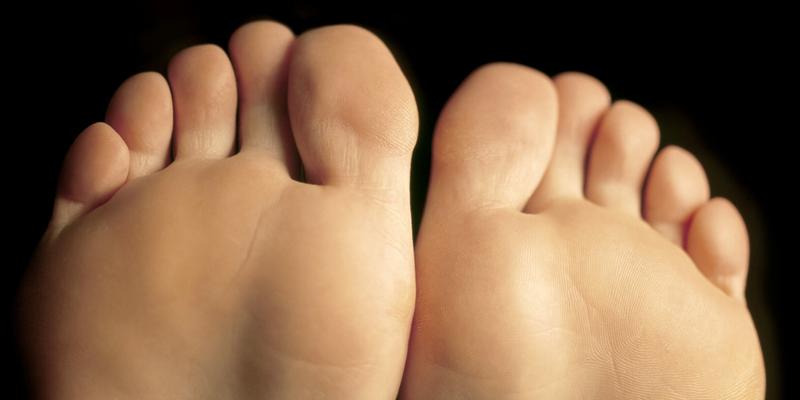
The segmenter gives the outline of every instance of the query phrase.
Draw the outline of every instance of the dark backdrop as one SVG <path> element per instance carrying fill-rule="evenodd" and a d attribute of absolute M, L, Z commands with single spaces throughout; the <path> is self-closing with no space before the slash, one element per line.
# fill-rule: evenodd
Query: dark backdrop
<path fill-rule="evenodd" d="M 419 105 L 421 120 L 420 140 L 415 156 L 413 186 L 415 219 L 419 218 L 427 182 L 431 136 L 436 117 L 447 97 L 471 70 L 490 61 L 512 61 L 530 65 L 552 75 L 569 69 L 590 73 L 606 83 L 615 98 L 628 98 L 649 108 L 659 120 L 664 144 L 675 143 L 696 153 L 709 172 L 713 194 L 728 197 L 742 210 L 753 241 L 748 297 L 761 338 L 768 369 L 768 398 L 788 397 L 788 387 L 784 388 L 788 308 L 783 301 L 782 287 L 788 287 L 792 266 L 787 257 L 794 220 L 789 207 L 795 182 L 794 151 L 789 145 L 798 128 L 789 120 L 797 103 L 781 101 L 796 90 L 783 41 L 788 29 L 777 12 L 772 17 L 753 9 L 700 12 L 675 6 L 646 10 L 614 9 L 582 10 L 576 5 L 563 11 L 540 7 L 506 8 L 499 5 L 456 6 L 444 12 L 399 3 L 368 9 L 306 3 L 244 5 L 227 2 L 204 6 L 180 0 L 167 5 L 152 1 L 132 5 L 98 8 L 38 9 L 34 6 L 4 15 L 5 93 L 4 172 L 8 177 L 5 182 L 7 260 L 3 274 L 8 339 L 3 342 L 9 391 L 16 394 L 25 388 L 13 336 L 14 295 L 20 278 L 48 219 L 59 168 L 68 145 L 83 128 L 102 117 L 115 87 L 127 77 L 142 70 L 164 71 L 170 56 L 183 47 L 209 41 L 225 47 L 229 35 L 240 23 L 263 17 L 281 20 L 298 33 L 313 27 L 335 23 L 357 23 L 372 29 L 389 44 L 413 85 Z"/>

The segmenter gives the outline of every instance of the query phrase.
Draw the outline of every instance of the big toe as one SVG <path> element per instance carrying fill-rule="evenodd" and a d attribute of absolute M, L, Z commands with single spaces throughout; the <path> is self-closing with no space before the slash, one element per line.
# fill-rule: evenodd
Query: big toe
<path fill-rule="evenodd" d="M 407 192 L 410 173 L 411 154 L 416 141 L 418 118 L 415 100 L 409 84 L 390 51 L 380 39 L 365 29 L 349 25 L 323 27 L 307 32 L 296 39 L 289 68 L 289 108 L 291 125 L 302 161 L 306 178 L 310 183 L 340 186 L 358 186 L 363 188 L 400 190 Z"/>
<path fill-rule="evenodd" d="M 495 63 L 479 68 L 466 79 L 448 101 L 438 120 L 434 136 L 431 181 L 425 214 L 441 209 L 446 210 L 489 208 L 509 208 L 521 210 L 545 172 L 554 146 L 557 115 L 557 96 L 552 81 L 542 73 L 521 65 L 506 63 Z"/>

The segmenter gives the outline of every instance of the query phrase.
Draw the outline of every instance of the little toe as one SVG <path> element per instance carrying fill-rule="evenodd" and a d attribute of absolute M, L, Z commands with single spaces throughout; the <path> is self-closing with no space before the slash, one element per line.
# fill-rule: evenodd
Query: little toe
<path fill-rule="evenodd" d="M 544 208 L 554 200 L 561 198 L 582 198 L 583 194 L 587 153 L 593 133 L 600 119 L 609 107 L 611 99 L 609 92 L 601 82 L 588 75 L 575 72 L 569 72 L 558 75 L 553 79 L 558 95 L 558 125 L 555 146 L 552 158 L 542 181 L 525 209 L 533 213 Z"/>
<path fill-rule="evenodd" d="M 242 26 L 230 37 L 229 48 L 236 74 L 239 100 L 239 140 L 242 151 L 254 149 L 264 152 L 285 168 L 292 176 L 296 176 L 299 170 L 298 156 L 290 128 L 287 104 L 287 96 L 289 53 L 294 36 L 290 29 L 284 25 L 271 21 L 257 21 Z"/>
<path fill-rule="evenodd" d="M 235 144 L 236 110 L 237 101 L 235 77 L 230 61 L 222 49 L 214 45 L 200 45 L 191 47 L 180 52 L 171 61 L 168 69 L 169 81 L 172 89 L 175 119 L 175 136 L 174 151 L 176 159 L 189 158 L 222 158 L 228 156 L 233 152 Z"/>
<path fill-rule="evenodd" d="M 67 153 L 61 175 L 51 223 L 51 228 L 57 231 L 84 214 L 106 202 L 126 181 L 129 172 L 130 162 L 129 151 L 124 141 L 112 127 L 104 123 L 95 123 L 84 130 L 76 139 Z"/>
<path fill-rule="evenodd" d="M 296 39 L 293 49 L 289 74 L 289 106 L 291 125 L 308 182 L 318 184 L 397 189 L 406 192 L 410 175 L 411 154 L 416 142 L 418 119 L 415 99 L 409 84 L 390 51 L 378 37 L 363 28 L 349 25 L 339 25 L 316 29 L 305 33 Z"/>
<path fill-rule="evenodd" d="M 703 274 L 713 283 L 730 296 L 743 301 L 747 277 L 749 260 L 749 241 L 745 222 L 735 206 L 729 201 L 723 198 L 714 198 L 700 207 L 693 217 L 688 233 L 686 250 Z"/>
<path fill-rule="evenodd" d="M 659 144 L 659 129 L 653 116 L 639 105 L 628 101 L 616 101 L 603 117 L 598 128 L 589 159 L 585 192 L 587 198 L 599 205 L 624 212 L 637 217 L 641 215 L 641 199 L 642 185 L 648 168 Z"/>
<path fill-rule="evenodd" d="M 708 180 L 701 164 L 691 153 L 677 146 L 668 146 L 661 151 L 654 161 L 646 184 L 643 211 L 645 220 L 671 241 L 682 247 L 685 245 L 685 236 L 689 221 L 693 213 L 710 198 L 710 190 Z"/>
<path fill-rule="evenodd" d="M 173 120 L 172 100 L 168 83 L 161 74 L 150 72 L 145 72 L 133 76 L 125 81 L 115 93 L 109 105 L 106 115 L 106 121 L 124 140 L 130 152 L 130 166 L 129 177 L 133 178 L 149 174 L 164 168 L 170 160 L 170 144 L 172 136 Z"/>
<path fill-rule="evenodd" d="M 506 63 L 494 63 L 479 68 L 464 81 L 448 101 L 439 118 L 434 135 L 431 180 L 425 213 L 441 210 L 471 209 L 504 207 L 521 210 L 541 180 L 550 159 L 555 139 L 557 115 L 557 95 L 552 81 L 542 73 L 521 65 Z"/>

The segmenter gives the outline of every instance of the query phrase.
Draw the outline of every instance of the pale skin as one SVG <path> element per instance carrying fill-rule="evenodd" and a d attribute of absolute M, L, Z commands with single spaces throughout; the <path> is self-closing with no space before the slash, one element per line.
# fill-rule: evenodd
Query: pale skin
<path fill-rule="evenodd" d="M 185 49 L 171 60 L 167 79 L 156 73 L 137 74 L 124 82 L 111 101 L 105 121 L 86 128 L 67 155 L 53 215 L 22 290 L 22 335 L 37 396 L 48 399 L 172 398 L 311 398 L 406 399 L 588 398 L 763 398 L 765 385 L 762 356 L 744 296 L 749 242 L 743 219 L 729 201 L 711 196 L 702 165 L 687 151 L 670 145 L 658 153 L 658 127 L 646 109 L 627 101 L 612 102 L 602 83 L 582 73 L 565 73 L 552 78 L 525 66 L 497 62 L 480 68 L 465 80 L 443 110 L 435 130 L 430 190 L 417 242 L 413 244 L 409 195 L 410 160 L 417 133 L 417 109 L 411 88 L 387 47 L 370 32 L 354 26 L 330 26 L 296 36 L 282 24 L 261 21 L 245 25 L 232 35 L 227 52 L 209 44 Z"/>

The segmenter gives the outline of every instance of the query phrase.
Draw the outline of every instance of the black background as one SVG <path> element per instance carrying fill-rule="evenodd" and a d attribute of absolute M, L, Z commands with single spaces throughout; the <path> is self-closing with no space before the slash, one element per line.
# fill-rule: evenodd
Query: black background
<path fill-rule="evenodd" d="M 662 144 L 674 143 L 693 151 L 708 169 L 713 194 L 727 197 L 740 207 L 751 233 L 752 251 L 748 297 L 761 338 L 768 369 L 768 398 L 788 397 L 787 372 L 788 307 L 783 300 L 796 262 L 789 262 L 788 251 L 796 236 L 791 234 L 796 151 L 790 146 L 798 130 L 790 117 L 796 115 L 796 87 L 788 60 L 791 49 L 784 43 L 789 29 L 776 10 L 772 15 L 750 9 L 711 10 L 703 13 L 693 8 L 614 9 L 586 10 L 577 5 L 559 11 L 539 6 L 507 8 L 500 5 L 456 6 L 435 12 L 430 8 L 398 3 L 364 8 L 305 3 L 281 4 L 263 3 L 242 5 L 226 2 L 205 6 L 180 0 L 167 5 L 152 1 L 122 6 L 51 9 L 32 5 L 4 15 L 5 104 L 4 163 L 5 184 L 7 255 L 3 292 L 11 335 L 4 342 L 8 388 L 13 394 L 24 388 L 22 371 L 12 337 L 16 287 L 48 219 L 61 162 L 70 143 L 85 126 L 102 119 L 109 99 L 119 82 L 142 70 L 164 71 L 170 56 L 184 47 L 209 41 L 225 47 L 229 34 L 242 23 L 259 18 L 279 19 L 298 33 L 317 26 L 336 23 L 356 23 L 370 28 L 388 43 L 412 83 L 420 108 L 421 130 L 414 163 L 413 196 L 415 218 L 419 218 L 427 181 L 431 135 L 437 113 L 461 80 L 473 69 L 492 60 L 524 63 L 552 75 L 569 69 L 588 72 L 606 83 L 615 98 L 632 99 L 653 111 L 662 128 Z"/>

